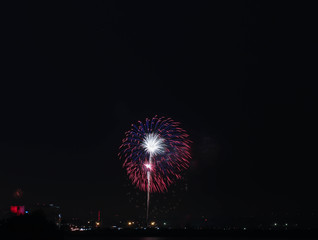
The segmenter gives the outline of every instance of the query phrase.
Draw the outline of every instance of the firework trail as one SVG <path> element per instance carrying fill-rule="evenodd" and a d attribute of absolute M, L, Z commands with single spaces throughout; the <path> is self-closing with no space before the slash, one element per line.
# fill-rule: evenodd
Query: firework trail
<path fill-rule="evenodd" d="M 139 121 L 137 125 L 133 124 L 131 129 L 126 133 L 124 138 L 120 147 L 119 157 L 124 161 L 123 166 L 127 171 L 127 173 L 133 184 L 143 191 L 147 191 L 147 221 L 148 223 L 149 208 L 150 192 L 162 192 L 166 191 L 168 186 L 182 177 L 182 172 L 189 167 L 190 152 L 190 141 L 186 132 L 179 127 L 180 123 L 174 121 L 170 118 L 160 117 L 160 119 L 156 116 L 151 119 L 146 119 L 145 123 Z"/>

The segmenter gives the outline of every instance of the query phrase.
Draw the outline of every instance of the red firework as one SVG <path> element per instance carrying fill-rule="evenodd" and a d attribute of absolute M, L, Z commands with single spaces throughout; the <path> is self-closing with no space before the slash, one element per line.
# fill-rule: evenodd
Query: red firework
<path fill-rule="evenodd" d="M 177 180 L 182 178 L 182 172 L 189 167 L 190 151 L 190 141 L 188 138 L 188 134 L 180 127 L 180 123 L 174 121 L 170 118 L 161 117 L 159 118 L 155 116 L 151 119 L 146 119 L 145 124 L 139 121 L 138 124 L 132 124 L 132 128 L 126 133 L 124 138 L 120 147 L 119 157 L 124 161 L 123 166 L 127 171 L 127 173 L 133 184 L 143 191 L 154 192 L 163 192 L 167 190 L 167 187 Z"/>

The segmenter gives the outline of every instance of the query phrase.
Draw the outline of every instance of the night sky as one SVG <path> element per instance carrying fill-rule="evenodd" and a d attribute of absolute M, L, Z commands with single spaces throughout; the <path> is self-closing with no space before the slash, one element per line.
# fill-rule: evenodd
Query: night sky
<path fill-rule="evenodd" d="M 22 188 L 24 204 L 53 203 L 61 206 L 63 216 L 84 218 L 100 209 L 103 217 L 112 220 L 116 214 L 124 218 L 144 216 L 146 194 L 135 189 L 129 181 L 117 155 L 124 133 L 129 130 L 132 123 L 155 115 L 172 117 L 190 134 L 192 160 L 183 180 L 172 186 L 168 193 L 152 196 L 152 215 L 161 218 L 174 216 L 181 221 L 206 215 L 210 218 L 229 219 L 250 216 L 259 218 L 273 214 L 310 215 L 317 212 L 317 170 L 314 166 L 317 159 L 317 95 L 314 83 L 317 79 L 316 68 L 317 59 L 316 14 L 313 7 L 300 2 L 296 4 L 291 2 L 220 1 L 209 5 L 195 2 L 166 3 L 158 2 L 150 4 L 132 2 L 75 1 L 66 3 L 15 3 L 1 7 L 1 67 L 0 190 L 0 210 L 4 211 L 15 200 L 13 194 L 16 189 Z"/>

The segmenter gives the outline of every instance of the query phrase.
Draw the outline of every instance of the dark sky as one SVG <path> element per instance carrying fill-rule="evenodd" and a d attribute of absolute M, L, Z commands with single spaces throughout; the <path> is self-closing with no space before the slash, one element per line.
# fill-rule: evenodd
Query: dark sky
<path fill-rule="evenodd" d="M 104 217 L 111 219 L 116 214 L 128 217 L 145 214 L 143 207 L 145 196 L 131 185 L 117 156 L 119 144 L 132 123 L 156 115 L 167 116 L 181 122 L 193 142 L 191 166 L 182 181 L 173 186 L 169 193 L 153 197 L 153 216 L 174 215 L 181 219 L 207 215 L 212 218 L 230 218 L 250 215 L 257 216 L 272 214 L 317 214 L 317 177 L 315 165 L 317 154 L 316 79 L 316 18 L 313 6 L 288 2 L 222 1 L 208 5 L 201 3 L 125 3 L 97 1 L 74 1 L 66 3 L 15 3 L 1 7 L 1 78 L 0 187 L 1 191 L 0 208 L 5 210 L 14 200 L 12 194 L 18 188 L 23 189 L 23 203 L 54 203 L 61 206 L 64 216 L 87 216 L 89 211 L 95 212 L 101 208 Z"/>

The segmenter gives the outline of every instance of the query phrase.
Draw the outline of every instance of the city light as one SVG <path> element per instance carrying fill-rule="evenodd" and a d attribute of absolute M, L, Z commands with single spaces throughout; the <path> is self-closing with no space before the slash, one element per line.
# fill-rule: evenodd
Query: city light
<path fill-rule="evenodd" d="M 155 222 L 151 222 L 151 225 L 154 226 L 155 224 Z"/>

